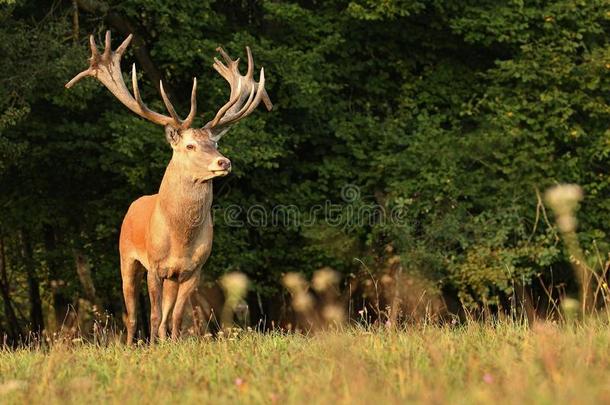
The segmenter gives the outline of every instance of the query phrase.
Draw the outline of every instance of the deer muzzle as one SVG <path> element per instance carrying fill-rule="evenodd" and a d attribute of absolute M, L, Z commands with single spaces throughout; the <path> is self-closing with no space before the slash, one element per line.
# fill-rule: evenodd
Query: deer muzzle
<path fill-rule="evenodd" d="M 222 176 L 227 175 L 231 170 L 231 161 L 228 159 L 224 157 L 220 157 L 216 159 L 215 159 L 213 163 L 209 166 L 209 170 L 213 173 L 217 175 Z"/>

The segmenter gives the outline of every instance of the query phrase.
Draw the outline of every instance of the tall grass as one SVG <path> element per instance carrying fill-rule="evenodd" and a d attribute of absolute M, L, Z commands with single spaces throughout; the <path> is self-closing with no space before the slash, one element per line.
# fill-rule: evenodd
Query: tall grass
<path fill-rule="evenodd" d="M 561 325 L 546 323 L 529 328 L 524 324 L 507 321 L 484 324 L 473 322 L 460 326 L 444 326 L 422 325 L 408 329 L 384 328 L 371 329 L 354 327 L 320 332 L 312 336 L 279 333 L 261 334 L 256 332 L 232 330 L 217 338 L 188 338 L 181 341 L 128 348 L 120 344 L 104 346 L 87 343 L 57 343 L 46 349 L 0 350 L 0 403 L 266 403 L 403 403 L 407 401 L 443 403 L 484 403 L 499 401 L 511 403 L 609 403 L 610 398 L 610 331 L 607 320 L 590 319 L 582 323 Z"/>

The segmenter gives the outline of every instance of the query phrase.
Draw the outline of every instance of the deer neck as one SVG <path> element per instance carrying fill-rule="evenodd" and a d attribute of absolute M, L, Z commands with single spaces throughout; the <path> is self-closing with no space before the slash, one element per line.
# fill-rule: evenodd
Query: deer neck
<path fill-rule="evenodd" d="M 158 194 L 158 206 L 172 231 L 177 236 L 183 235 L 186 239 L 191 239 L 197 234 L 197 230 L 201 229 L 208 224 L 213 196 L 212 189 L 212 180 L 197 182 L 193 180 L 193 176 L 172 159 L 166 169 Z"/>

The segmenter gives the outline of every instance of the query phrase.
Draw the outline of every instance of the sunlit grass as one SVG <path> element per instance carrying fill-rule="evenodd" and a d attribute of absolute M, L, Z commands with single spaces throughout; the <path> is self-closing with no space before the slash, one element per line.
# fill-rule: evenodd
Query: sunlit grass
<path fill-rule="evenodd" d="M 399 331 L 352 329 L 336 332 L 325 332 L 310 336 L 243 332 L 237 337 L 214 339 L 193 338 L 174 343 L 128 348 L 119 344 L 101 347 L 86 343 L 58 344 L 47 350 L 26 349 L 0 352 L 0 403 L 178 403 L 403 403 L 407 401 L 463 403 L 498 401 L 516 403 L 549 403 L 553 402 L 606 403 L 610 400 L 610 329 L 606 322 L 590 321 L 583 325 L 561 326 L 542 324 L 531 327 L 506 322 L 484 326 L 476 323 L 455 327 L 421 326 Z"/>

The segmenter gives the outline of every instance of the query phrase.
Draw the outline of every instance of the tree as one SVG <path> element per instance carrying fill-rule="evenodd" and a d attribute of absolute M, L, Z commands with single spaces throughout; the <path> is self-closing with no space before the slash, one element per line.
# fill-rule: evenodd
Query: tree
<path fill-rule="evenodd" d="M 226 84 L 210 68 L 216 47 L 221 44 L 233 55 L 243 55 L 248 44 L 266 73 L 268 91 L 275 105 L 273 114 L 255 114 L 221 141 L 221 152 L 233 160 L 234 173 L 215 182 L 215 238 L 212 256 L 203 272 L 208 281 L 234 269 L 247 273 L 263 306 L 276 307 L 282 273 L 292 271 L 309 272 L 328 265 L 347 276 L 364 271 L 362 263 L 378 273 L 389 255 L 399 255 L 406 274 L 427 279 L 438 290 L 470 306 L 502 304 L 513 291 L 552 274 L 569 284 L 568 260 L 536 194 L 557 182 L 575 182 L 585 188 L 580 233 L 584 246 L 596 244 L 602 255 L 608 251 L 609 179 L 609 24 L 604 0 L 523 2 L 394 0 L 381 2 L 366 1 L 109 1 L 37 2 L 21 0 L 0 5 L 0 50 L 0 224 L 7 249 L 6 274 L 15 274 L 9 304 L 0 311 L 0 324 L 14 324 L 11 305 L 19 325 L 25 325 L 30 304 L 26 258 L 30 255 L 41 293 L 42 307 L 55 306 L 55 316 L 45 312 L 45 324 L 89 293 L 77 274 L 74 252 L 89 258 L 91 279 L 101 305 L 112 314 L 121 313 L 117 244 L 120 223 L 129 203 L 139 195 L 156 192 L 170 151 L 158 129 L 130 114 L 92 80 L 67 92 L 62 85 L 86 65 L 88 34 L 99 37 L 110 28 L 116 42 L 133 30 L 137 45 L 123 59 L 142 68 L 141 95 L 154 108 L 161 106 L 156 87 L 160 77 L 171 89 L 171 99 L 180 111 L 186 111 L 192 76 L 199 77 L 203 124 L 226 99 Z M 32 253 L 21 258 L 21 232 L 28 234 Z M 288 215 L 288 209 L 301 215 L 298 221 L 277 224 L 278 215 Z M 335 218 L 321 208 L 339 205 Z"/>

